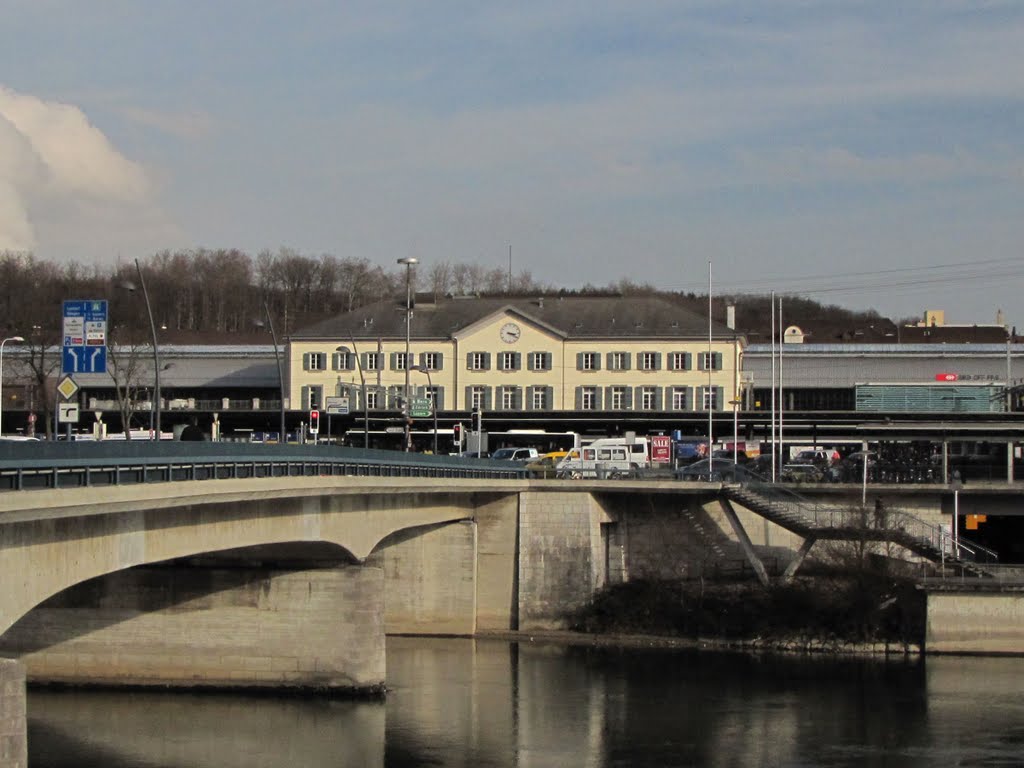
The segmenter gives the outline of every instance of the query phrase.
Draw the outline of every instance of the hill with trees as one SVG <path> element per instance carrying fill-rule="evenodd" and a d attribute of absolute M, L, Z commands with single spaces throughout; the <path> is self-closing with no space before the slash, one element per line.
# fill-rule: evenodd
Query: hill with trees
<path fill-rule="evenodd" d="M 156 323 L 167 343 L 250 343 L 265 340 L 267 313 L 282 340 L 295 329 L 391 297 L 404 299 L 406 273 L 400 264 L 389 271 L 364 259 L 305 255 L 286 247 L 274 252 L 262 251 L 253 257 L 237 249 L 163 251 L 135 262 L 128 260 L 106 268 L 75 263 L 55 264 L 22 252 L 0 252 L 0 305 L 7 335 L 19 334 L 39 344 L 59 345 L 62 300 L 102 297 L 110 302 L 110 339 L 149 338 L 146 309 L 139 290 L 141 268 Z M 414 273 L 414 290 L 435 296 L 458 295 L 659 294 L 673 299 L 700 316 L 708 313 L 707 295 L 667 293 L 625 280 L 605 286 L 568 290 L 536 281 L 528 271 L 513 275 L 501 269 L 487 269 L 478 265 L 444 261 L 420 266 Z M 796 296 L 782 297 L 782 323 L 799 325 L 810 341 L 883 340 L 897 325 L 873 311 L 858 312 Z M 712 303 L 714 320 L 725 322 L 727 305 L 735 305 L 736 329 L 754 343 L 769 341 L 771 333 L 770 298 L 766 295 L 714 295 Z"/>

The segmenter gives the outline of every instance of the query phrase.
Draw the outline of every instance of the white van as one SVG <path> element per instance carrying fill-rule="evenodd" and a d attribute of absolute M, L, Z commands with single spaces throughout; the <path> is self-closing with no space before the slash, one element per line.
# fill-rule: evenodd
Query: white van
<path fill-rule="evenodd" d="M 631 438 L 604 438 L 598 439 L 580 448 L 574 448 L 557 465 L 556 476 L 562 478 L 607 478 L 612 479 L 630 476 L 636 476 L 651 466 L 649 441 L 645 436 Z"/>

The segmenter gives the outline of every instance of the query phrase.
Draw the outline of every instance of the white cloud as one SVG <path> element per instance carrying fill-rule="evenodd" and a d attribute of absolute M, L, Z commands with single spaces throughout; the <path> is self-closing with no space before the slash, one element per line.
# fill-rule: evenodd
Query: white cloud
<path fill-rule="evenodd" d="M 0 86 L 0 248 L 41 251 L 42 257 L 59 258 L 66 251 L 75 255 L 109 253 L 122 243 L 134 245 L 141 243 L 140 232 L 146 229 L 166 235 L 168 229 L 153 199 L 153 188 L 144 168 L 122 155 L 77 106 L 42 99 Z"/>
<path fill-rule="evenodd" d="M 32 150 L 47 169 L 54 187 L 58 193 L 85 194 L 93 197 L 127 201 L 146 196 L 149 192 L 149 183 L 141 167 L 119 154 L 104 136 L 77 107 L 43 100 L 0 87 L 0 114 L 25 137 Z"/>

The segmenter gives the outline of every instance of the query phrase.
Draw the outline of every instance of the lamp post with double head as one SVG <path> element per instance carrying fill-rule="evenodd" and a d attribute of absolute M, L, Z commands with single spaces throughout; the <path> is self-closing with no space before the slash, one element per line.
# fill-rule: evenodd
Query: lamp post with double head
<path fill-rule="evenodd" d="M 2 415 L 3 399 L 2 395 L 3 377 L 3 351 L 4 345 L 9 342 L 14 343 L 24 342 L 24 338 L 20 336 L 11 336 L 3 339 L 0 343 L 0 435 L 2 435 Z"/>
<path fill-rule="evenodd" d="M 286 428 L 283 367 L 280 354 L 278 341 L 267 303 L 264 300 L 263 305 L 266 318 L 266 324 L 261 319 L 253 322 L 258 327 L 267 326 L 271 334 L 274 351 L 278 377 L 279 393 L 280 431 L 280 441 L 282 444 L 286 443 Z"/>
<path fill-rule="evenodd" d="M 153 432 L 152 439 L 159 440 L 161 435 L 161 392 L 160 377 L 161 367 L 157 334 L 150 300 L 143 273 L 138 259 L 134 259 L 150 325 L 154 364 L 154 396 L 151 409 L 151 421 L 153 425 Z M 133 283 L 127 281 L 121 284 L 124 289 L 134 292 L 137 288 Z M 126 436 L 128 433 L 128 428 L 126 424 L 125 429 Z"/>
<path fill-rule="evenodd" d="M 406 286 L 407 290 L 406 303 L 405 355 L 403 368 L 405 372 L 405 378 L 403 398 L 404 405 L 403 409 L 404 433 L 404 451 L 408 452 L 410 448 L 409 407 L 410 368 L 409 364 L 410 348 L 410 337 L 412 310 L 411 271 L 413 266 L 419 263 L 416 257 L 405 257 L 397 260 L 397 263 L 406 267 Z"/>
<path fill-rule="evenodd" d="M 438 455 L 438 428 L 437 403 L 429 369 L 418 365 L 412 366 L 411 370 L 415 370 L 423 373 L 427 376 L 428 389 L 430 393 L 430 400 L 433 419 L 433 451 L 434 455 Z"/>

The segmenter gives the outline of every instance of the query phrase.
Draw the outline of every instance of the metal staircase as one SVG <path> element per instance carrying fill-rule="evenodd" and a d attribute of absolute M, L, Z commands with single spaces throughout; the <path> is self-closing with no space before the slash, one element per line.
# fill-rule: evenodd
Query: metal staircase
<path fill-rule="evenodd" d="M 932 525 L 906 512 L 889 510 L 883 520 L 876 519 L 874 511 L 856 507 L 846 507 L 816 502 L 785 488 L 765 482 L 750 482 L 743 484 L 723 484 L 723 492 L 727 499 L 806 539 L 889 542 L 900 546 L 917 555 L 961 574 L 990 579 L 994 575 L 984 568 L 986 564 L 995 565 L 999 559 L 995 552 L 962 538 L 954 539 L 939 526 Z"/>

